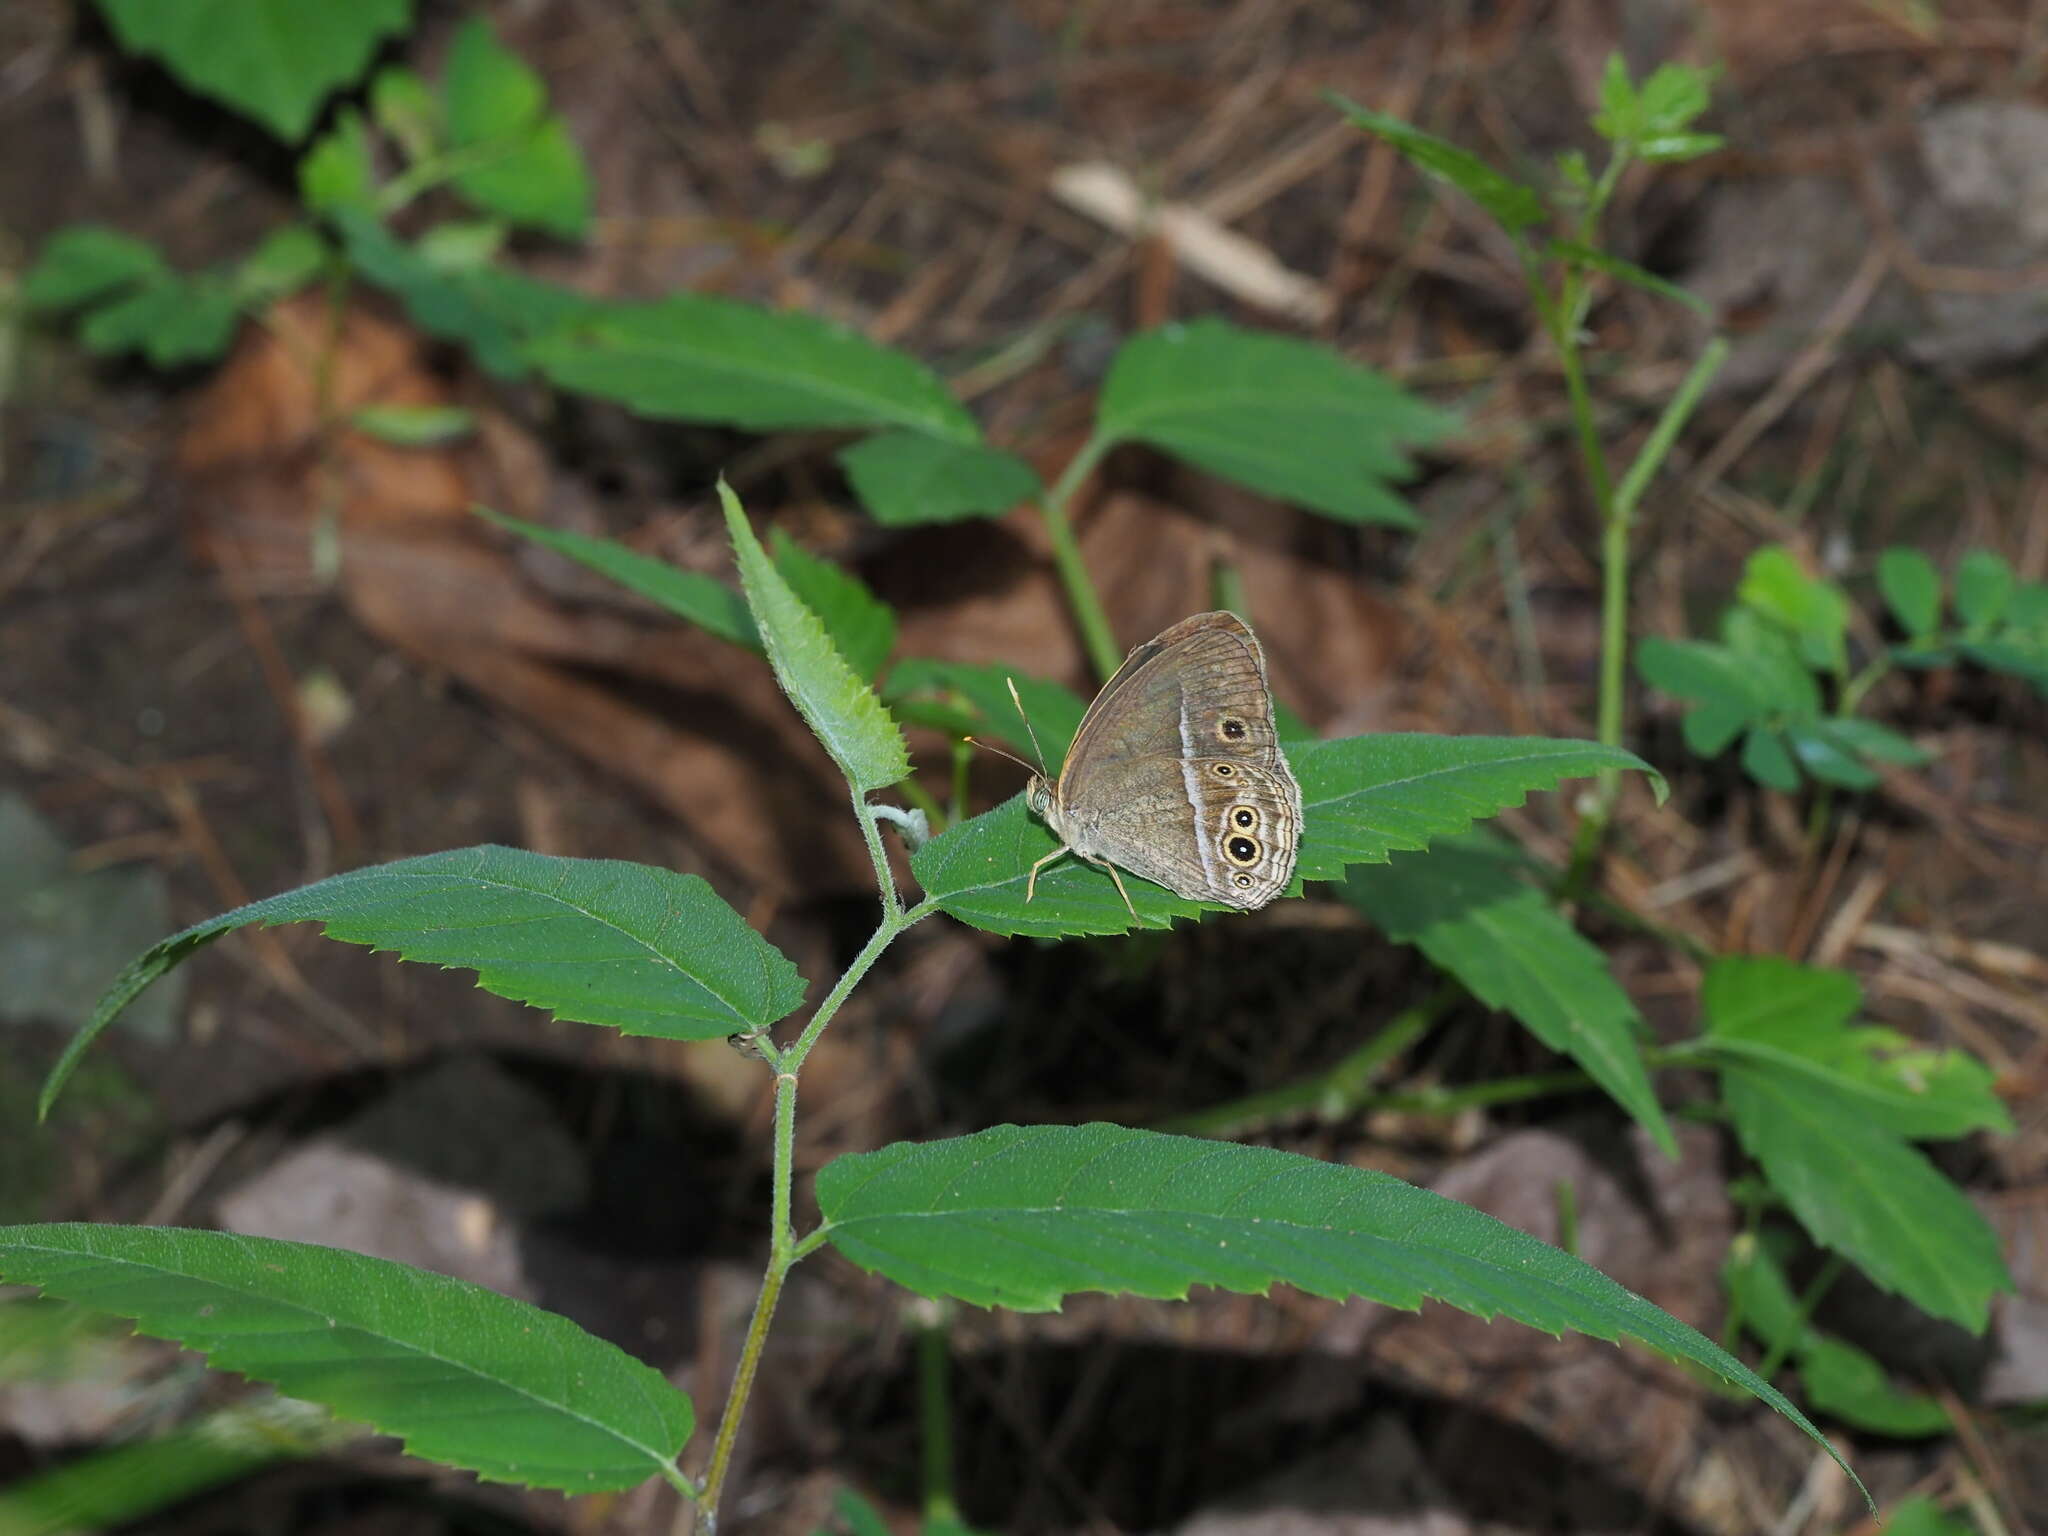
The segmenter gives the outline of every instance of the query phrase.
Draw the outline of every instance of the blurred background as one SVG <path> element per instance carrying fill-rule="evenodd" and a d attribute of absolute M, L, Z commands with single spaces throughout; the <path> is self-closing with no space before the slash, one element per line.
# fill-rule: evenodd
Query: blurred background
<path fill-rule="evenodd" d="M 899 613 L 899 653 L 1020 665 L 1089 693 L 1095 680 L 1031 516 L 895 529 L 862 514 L 825 433 L 754 434 L 663 420 L 484 369 L 371 284 L 284 298 L 235 323 L 218 359 L 111 354 L 18 298 L 51 235 L 90 222 L 151 242 L 181 272 L 237 260 L 299 214 L 298 138 L 286 143 L 132 48 L 83 0 L 10 0 L 0 29 L 0 1218 L 165 1221 L 338 1242 L 460 1274 L 564 1312 L 687 1384 L 707 1419 L 723 1392 L 764 1248 L 767 1074 L 741 1054 L 553 1023 L 444 974 L 283 929 L 236 935 L 157 986 L 89 1058 L 49 1128 L 33 1121 L 39 1079 L 117 969 L 164 934 L 250 899 L 375 861 L 488 841 L 700 872 L 814 978 L 836 974 L 872 927 L 872 886 L 831 770 L 754 660 L 469 515 L 472 502 L 726 577 L 713 477 L 723 471 L 760 521 L 859 575 Z M 1704 635 L 1763 544 L 1866 593 L 1878 550 L 1996 551 L 2027 581 L 2048 573 L 2048 6 L 2032 0 L 1504 0 L 1496 3 L 519 0 L 482 9 L 541 81 L 591 173 L 583 237 L 519 234 L 500 253 L 514 271 L 607 298 L 696 290 L 832 317 L 934 366 L 996 441 L 1054 479 L 1083 442 L 1110 356 L 1136 330 L 1208 314 L 1323 342 L 1461 415 L 1403 488 L 1418 527 L 1340 526 L 1131 447 L 1100 465 L 1072 509 L 1120 646 L 1216 602 L 1216 571 L 1233 572 L 1283 699 L 1323 735 L 1389 730 L 1591 737 L 1599 640 L 1598 525 L 1576 465 L 1561 375 L 1498 229 L 1330 109 L 1329 89 L 1516 168 L 1592 151 L 1606 59 L 1713 67 L 1712 154 L 1624 176 L 1602 229 L 1609 250 L 1706 300 L 1706 316 L 1624 283 L 1599 288 L 1586 316 L 1600 431 L 1618 456 L 1639 443 L 1712 332 L 1733 349 L 1640 511 L 1633 633 Z M 1861 1501 L 1791 1426 L 1606 1344 L 1286 1294 L 1167 1306 L 1083 1296 L 1052 1318 L 963 1313 L 948 1321 L 957 1485 L 969 1521 L 1012 1532 L 1815 1532 L 1860 1529 Z M 1898 678 L 1879 703 L 1933 760 L 1851 800 L 1816 842 L 1803 803 L 1684 750 L 1676 701 L 1632 684 L 1629 744 L 1672 777 L 1670 804 L 1628 788 L 1602 899 L 1658 927 L 1585 919 L 1654 1032 L 1693 1028 L 1700 948 L 1780 953 L 1855 970 L 1874 1018 L 1988 1062 L 2019 1129 L 1942 1152 L 2003 1236 L 2019 1291 L 1982 1341 L 1849 1280 L 1840 1324 L 1939 1409 L 1923 1432 L 1844 1439 L 1882 1501 L 1935 1493 L 1989 1536 L 2048 1521 L 2048 1130 L 2039 1105 L 2048 1058 L 2048 712 L 2022 680 L 1958 668 Z M 1430 967 L 1342 904 L 1285 902 L 1251 918 L 1056 947 L 924 923 L 853 999 L 811 1063 L 798 1162 L 1010 1120 L 1160 1125 L 1305 1078 L 1438 992 Z M 1248 1135 L 1428 1184 L 1556 1241 L 1569 1185 L 1576 1252 L 1711 1335 L 1725 1316 L 1718 1267 L 1738 1224 L 1724 1136 L 1688 1124 L 1681 1162 L 1645 1156 L 1611 1103 L 1581 1093 L 1491 1107 L 1459 1087 L 1558 1065 L 1520 1029 L 1468 998 L 1448 1004 L 1363 1105 L 1251 1123 Z M 811 1532 L 853 1486 L 911 1530 L 921 1456 L 916 1315 L 901 1294 L 828 1256 L 798 1270 L 773 1342 L 728 1529 Z M 574 1502 L 494 1488 L 303 1430 L 305 1451 L 138 1518 L 144 1532 L 644 1531 L 668 1518 L 653 1492 Z M 43 1362 L 0 1386 L 0 1484 L 187 1425 L 247 1394 L 139 1340 L 0 1326 L 0 1355 Z M 376 56 L 437 79 L 470 5 L 421 0 Z M 444 441 L 327 431 L 335 404 L 455 412 Z M 1505 821 L 1535 857 L 1565 859 L 1571 806 L 1548 795 Z M 1156 203 L 1236 242 L 1205 264 L 1142 217 Z M 1020 788 L 1021 769 L 977 761 L 975 808 Z M 945 794 L 944 741 L 915 740 Z"/>

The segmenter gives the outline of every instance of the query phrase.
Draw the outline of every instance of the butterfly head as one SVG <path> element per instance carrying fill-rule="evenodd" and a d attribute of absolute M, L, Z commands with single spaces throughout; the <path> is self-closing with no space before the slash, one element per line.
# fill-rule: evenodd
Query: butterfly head
<path fill-rule="evenodd" d="M 1034 773 L 1029 780 L 1025 791 L 1028 809 L 1043 820 L 1047 817 L 1052 804 L 1053 794 L 1051 787 L 1043 776 Z"/>

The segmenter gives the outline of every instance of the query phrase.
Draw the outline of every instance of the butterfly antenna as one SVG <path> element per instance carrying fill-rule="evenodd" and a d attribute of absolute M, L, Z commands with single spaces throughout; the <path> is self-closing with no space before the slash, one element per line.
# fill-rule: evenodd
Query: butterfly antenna
<path fill-rule="evenodd" d="M 1013 677 L 1006 676 L 1006 684 L 1014 705 L 1030 737 L 1035 754 L 1038 759 L 1038 771 L 1042 778 L 1050 778 L 1042 748 L 1036 738 L 1035 731 L 1024 709 Z"/>

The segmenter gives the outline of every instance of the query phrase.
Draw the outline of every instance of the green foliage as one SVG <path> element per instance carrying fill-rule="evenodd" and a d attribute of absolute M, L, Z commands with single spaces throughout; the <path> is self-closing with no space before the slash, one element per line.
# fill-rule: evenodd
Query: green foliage
<path fill-rule="evenodd" d="M 1352 124 L 1386 141 L 1419 169 L 1465 193 L 1511 234 L 1544 222 L 1549 216 L 1542 197 L 1536 190 L 1501 173 L 1467 151 L 1400 120 L 1370 110 L 1333 93 L 1330 100 Z"/>
<path fill-rule="evenodd" d="M 416 245 L 407 245 L 360 209 L 342 208 L 331 211 L 347 259 L 366 280 L 396 296 L 412 320 L 429 334 L 465 344 L 486 371 L 506 380 L 522 376 L 531 366 L 526 347 L 535 339 L 600 306 L 572 291 L 527 277 L 479 257 L 475 244 L 467 240 L 437 240 L 433 230 Z"/>
<path fill-rule="evenodd" d="M 350 422 L 357 430 L 386 443 L 403 447 L 425 447 L 439 445 L 467 436 L 475 427 L 473 412 L 454 406 L 410 406 L 384 405 L 361 407 L 351 414 Z"/>
<path fill-rule="evenodd" d="M 479 506 L 473 510 L 486 519 L 606 576 L 623 587 L 661 606 L 672 614 L 724 640 L 760 652 L 760 641 L 743 597 L 729 585 L 703 573 L 682 570 L 666 562 L 633 551 L 616 541 L 534 524 Z"/>
<path fill-rule="evenodd" d="M 1950 665 L 1962 658 L 1997 673 L 2021 678 L 2048 696 L 2048 582 L 2020 582 L 2004 559 L 1991 551 L 1968 551 L 1957 564 L 1953 596 L 1956 622 L 1945 625 L 1941 579 L 1931 563 L 1915 551 L 1888 549 L 1879 561 L 1879 585 L 1889 609 L 1909 638 L 1891 650 L 1890 657 L 1901 666 L 1917 668 Z"/>
<path fill-rule="evenodd" d="M 1413 944 L 1487 1006 L 1507 1010 L 1549 1047 L 1572 1058 L 1643 1126 L 1667 1155 L 1677 1157 L 1676 1143 L 1652 1088 L 1637 1040 L 1646 1028 L 1625 991 L 1617 984 L 1603 954 L 1576 931 L 1547 895 L 1526 880 L 1518 852 L 1497 836 L 1479 830 L 1433 844 L 1426 855 L 1397 855 L 1388 863 L 1353 870 L 1342 893 L 1395 941 Z"/>
<path fill-rule="evenodd" d="M 377 207 L 377 174 L 370 135 L 362 115 L 352 107 L 337 113 L 333 126 L 315 141 L 297 165 L 300 196 L 307 208 L 323 214 L 353 208 L 374 215 Z"/>
<path fill-rule="evenodd" d="M 836 647 L 825 625 L 798 595 L 758 543 L 737 498 L 721 480 L 719 490 L 747 602 L 780 685 L 843 773 L 857 797 L 895 783 L 909 775 L 909 762 L 900 730 L 877 696 Z"/>
<path fill-rule="evenodd" d="M 1450 430 L 1450 419 L 1367 367 L 1346 362 L 1325 348 L 1277 335 L 1245 330 L 1213 318 L 1165 327 L 1132 339 L 1118 353 L 1100 399 L 1096 442 L 1143 441 L 1225 479 L 1346 521 L 1416 525 L 1415 514 L 1385 482 L 1412 472 L 1404 447 L 1433 442 Z"/>
<path fill-rule="evenodd" d="M 903 428 L 973 446 L 980 437 L 974 421 L 930 371 L 910 357 L 810 314 L 773 311 L 707 294 L 675 294 L 654 303 L 596 306 L 576 322 L 556 329 L 529 349 L 530 360 L 556 385 L 620 403 L 644 416 L 721 423 L 758 432 L 839 428 Z"/>
<path fill-rule="evenodd" d="M 347 5 L 308 5 L 296 0 L 96 0 L 124 48 L 159 59 L 184 85 L 256 120 L 279 138 L 294 143 L 304 136 L 330 92 L 359 78 L 383 39 L 406 29 L 412 20 L 412 0 L 357 0 Z"/>
<path fill-rule="evenodd" d="M 1772 957 L 1725 957 L 1709 967 L 1703 989 L 1704 1051 L 1720 1072 L 1723 1097 L 1739 1139 L 1815 1240 L 1844 1254 L 1877 1283 L 1933 1314 L 1982 1332 L 1992 1292 L 2012 1289 L 1996 1236 L 1965 1196 L 1910 1144 L 1911 1140 L 2011 1127 L 1980 1065 L 1906 1047 L 1886 1031 L 1847 1028 L 1859 1000 L 1854 978 Z"/>
<path fill-rule="evenodd" d="M 1638 675 L 1651 686 L 1693 702 L 1682 723 L 1687 746 L 1702 756 L 1716 756 L 1741 736 L 1742 766 L 1752 780 L 1784 792 L 1797 791 L 1805 774 L 1820 782 L 1852 789 L 1870 788 L 1880 781 L 1872 763 L 1923 764 L 1929 756 L 1905 737 L 1879 723 L 1827 708 L 1823 677 L 1846 704 L 1848 598 L 1836 584 L 1807 574 L 1788 550 L 1768 545 L 1749 558 L 1734 604 L 1723 616 L 1720 643 L 1645 638 L 1635 652 Z"/>
<path fill-rule="evenodd" d="M 1939 623 L 1942 609 L 1942 585 L 1940 576 L 1932 561 L 1918 550 L 1893 546 L 1885 550 L 1878 560 L 1878 582 L 1880 591 L 1893 615 L 1907 634 L 1917 639 L 1931 634 Z"/>
<path fill-rule="evenodd" d="M 628 1488 L 662 1472 L 688 1438 L 694 1422 L 690 1401 L 651 1369 L 558 1316 L 465 1282 L 349 1252 L 263 1238 L 166 1228 L 60 1224 L 0 1228 L 0 1278 L 135 1320 L 139 1331 L 205 1353 L 215 1363 L 403 1439 L 409 1451 L 493 1480 L 572 1493 Z"/>
<path fill-rule="evenodd" d="M 1979 1536 L 1978 1528 L 1973 1522 L 1947 1514 L 1931 1497 L 1916 1496 L 1898 1504 L 1883 1521 L 1884 1536 Z"/>
<path fill-rule="evenodd" d="M 49 1076 L 41 1099 L 45 1114 L 83 1052 L 135 996 L 198 949 L 239 927 L 315 921 L 330 938 L 395 951 L 404 959 L 477 970 L 479 987 L 548 1010 L 558 1018 L 659 1038 L 704 1039 L 758 1031 L 800 1005 L 806 988 L 791 963 L 748 926 L 700 877 L 619 861 L 555 858 L 509 848 L 485 846 L 412 858 L 344 873 L 216 916 L 159 942 L 123 970 Z"/>
<path fill-rule="evenodd" d="M 92 352 L 113 355 L 138 351 L 155 366 L 167 368 L 216 358 L 227 349 L 244 303 L 233 275 L 219 271 L 186 275 L 174 271 L 152 245 L 98 226 L 73 226 L 52 235 L 23 283 L 23 298 L 31 309 L 49 313 L 80 310 L 79 338 Z"/>
<path fill-rule="evenodd" d="M 1603 138 L 1643 159 L 1659 163 L 1690 160 L 1717 149 L 1725 141 L 1718 135 L 1690 131 L 1692 123 L 1710 106 L 1711 73 L 1684 65 L 1666 62 L 1638 86 L 1632 82 L 1620 53 L 1608 56 L 1601 85 L 1601 108 L 1592 121 L 1595 129 Z"/>
<path fill-rule="evenodd" d="M 1563 780 L 1609 770 L 1637 770 L 1648 774 L 1660 802 L 1667 791 L 1663 778 L 1633 753 L 1588 742 L 1534 738 L 1382 734 L 1309 744 L 1290 750 L 1289 757 L 1302 791 L 1305 821 L 1298 868 L 1301 879 L 1336 879 L 1352 864 L 1382 862 L 1392 852 L 1420 850 L 1437 837 L 1462 831 L 1475 821 L 1523 803 L 1528 792 L 1553 788 Z"/>
<path fill-rule="evenodd" d="M 897 624 L 895 611 L 878 599 L 858 578 L 836 565 L 809 553 L 779 529 L 772 530 L 770 540 L 774 566 L 799 600 L 818 618 L 840 655 L 863 682 L 872 683 L 893 648 Z"/>
<path fill-rule="evenodd" d="M 563 120 L 547 111 L 547 90 L 540 77 L 497 41 L 486 19 L 473 17 L 456 34 L 447 65 L 445 120 L 458 169 L 453 184 L 472 204 L 509 221 L 567 238 L 580 238 L 588 228 L 592 195 L 590 176 Z M 400 105 L 416 132 L 423 119 L 418 102 L 391 101 L 387 96 L 387 110 Z"/>
<path fill-rule="evenodd" d="M 1022 459 L 1001 450 L 908 430 L 879 432 L 840 452 L 838 458 L 858 499 L 877 521 L 889 526 L 908 526 L 998 516 L 1044 492 L 1037 475 Z"/>
<path fill-rule="evenodd" d="M 273 1398 L 215 1411 L 194 1424 L 158 1436 L 87 1452 L 0 1490 L 0 1536 L 67 1536 L 77 1532 L 110 1530 L 133 1523 L 212 1488 L 234 1482 L 271 1463 L 335 1450 L 358 1434 L 352 1427 L 337 1424 L 315 1406 L 289 1398 Z"/>
<path fill-rule="evenodd" d="M 1044 753 L 1042 766 L 1050 777 L 1058 777 L 1068 747 L 1086 711 L 1087 702 L 1061 684 L 996 664 L 973 664 L 909 658 L 892 667 L 886 680 L 883 695 L 903 720 L 956 735 L 993 738 L 1030 763 Z M 1024 711 L 1021 716 L 1009 690 L 1013 682 Z"/>
<path fill-rule="evenodd" d="M 1384 862 L 1392 851 L 1420 849 L 1564 779 L 1612 767 L 1648 768 L 1632 755 L 1583 743 L 1540 739 L 1379 735 L 1308 744 L 1290 751 L 1290 761 L 1302 789 L 1304 818 L 1295 889 L 1303 879 L 1337 879 L 1350 864 Z M 1118 933 L 1135 926 L 1109 874 L 1074 857 L 1041 871 L 1033 900 L 1025 901 L 1029 866 L 1059 845 L 1048 829 L 1026 811 L 1021 796 L 950 829 L 918 851 L 911 864 L 928 895 L 953 917 L 989 932 L 1041 936 Z M 1205 909 L 1132 875 L 1124 883 L 1143 927 L 1159 927 Z"/>
<path fill-rule="evenodd" d="M 1791 1361 L 1799 1372 L 1806 1398 L 1813 1407 L 1864 1430 L 1897 1437 L 1921 1437 L 1949 1432 L 1953 1425 L 1937 1400 L 1925 1394 L 1900 1390 L 1891 1383 L 1881 1365 L 1865 1351 L 1810 1326 L 1775 1256 L 1753 1236 L 1737 1240 L 1722 1273 L 1732 1306 L 1743 1322 L 1775 1355 Z"/>
<path fill-rule="evenodd" d="M 1484 1318 L 1502 1316 L 1555 1333 L 1567 1328 L 1611 1341 L 1630 1337 L 1667 1356 L 1692 1362 L 1768 1402 L 1825 1446 L 1818 1433 L 1784 1397 L 1702 1336 L 1579 1260 L 1466 1206 L 1384 1174 L 1267 1149 L 1096 1124 L 1080 1126 L 996 1127 L 974 1135 L 836 1158 L 815 1181 L 824 1238 L 851 1261 L 920 1295 L 1028 1311 L 1055 1310 L 1067 1295 L 1085 1291 L 1179 1299 L 1197 1284 L 1263 1296 L 1278 1281 L 1331 1300 L 1359 1296 L 1410 1309 L 1434 1298 Z"/>

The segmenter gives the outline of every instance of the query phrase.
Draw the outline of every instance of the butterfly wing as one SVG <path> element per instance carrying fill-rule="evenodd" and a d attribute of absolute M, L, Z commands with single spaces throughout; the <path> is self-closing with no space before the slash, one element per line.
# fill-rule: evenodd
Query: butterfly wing
<path fill-rule="evenodd" d="M 1187 618 L 1133 651 L 1084 716 L 1055 792 L 1058 828 L 1077 853 L 1116 864 L 1187 897 L 1251 909 L 1265 905 L 1291 881 L 1301 826 L 1300 792 L 1278 744 L 1262 653 L 1250 630 L 1236 616 L 1219 611 Z"/>

